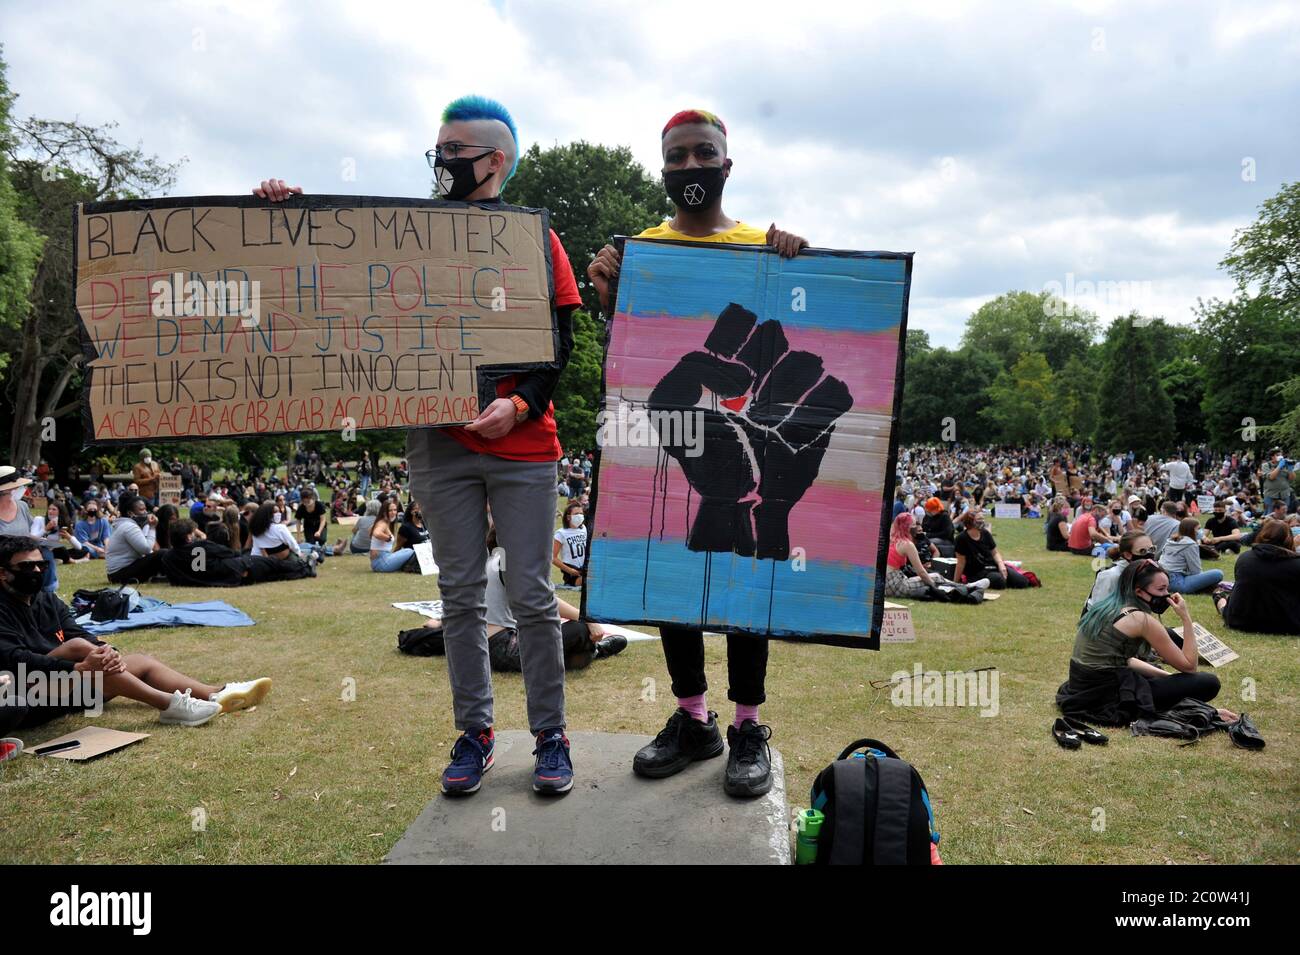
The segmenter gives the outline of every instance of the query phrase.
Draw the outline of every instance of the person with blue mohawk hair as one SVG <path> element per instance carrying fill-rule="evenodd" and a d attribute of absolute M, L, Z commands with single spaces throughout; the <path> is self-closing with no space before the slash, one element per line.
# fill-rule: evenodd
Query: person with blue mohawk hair
<path fill-rule="evenodd" d="M 582 304 L 569 259 L 555 231 L 549 234 L 558 343 L 556 361 L 529 372 L 502 377 L 496 382 L 497 398 L 469 425 L 407 430 L 411 493 L 422 510 L 440 569 L 439 586 L 444 606 L 442 618 L 455 725 L 461 731 L 441 778 L 443 793 L 461 795 L 476 792 L 494 759 L 493 698 L 486 617 L 487 556 L 485 543 L 491 526 L 510 559 L 506 587 L 516 627 L 530 727 L 537 740 L 533 790 L 546 795 L 567 793 L 573 786 L 573 769 L 565 727 L 564 652 L 558 604 L 550 579 L 555 503 L 556 462 L 562 457 L 551 399 L 572 348 L 572 313 Z M 439 198 L 489 207 L 501 204 L 500 192 L 516 169 L 519 153 L 517 127 L 503 104 L 481 96 L 463 96 L 447 105 L 434 149 L 427 152 Z M 253 190 L 255 195 L 278 203 L 304 190 L 272 178 Z"/>

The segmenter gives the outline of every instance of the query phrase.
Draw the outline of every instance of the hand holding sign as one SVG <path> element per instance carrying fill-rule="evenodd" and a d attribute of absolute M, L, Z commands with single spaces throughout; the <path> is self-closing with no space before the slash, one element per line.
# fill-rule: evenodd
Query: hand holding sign
<path fill-rule="evenodd" d="M 283 201 L 291 195 L 303 195 L 303 189 L 299 186 L 288 186 L 284 180 L 272 178 L 261 182 L 260 186 L 254 187 L 252 191 L 255 196 L 275 202 Z"/>

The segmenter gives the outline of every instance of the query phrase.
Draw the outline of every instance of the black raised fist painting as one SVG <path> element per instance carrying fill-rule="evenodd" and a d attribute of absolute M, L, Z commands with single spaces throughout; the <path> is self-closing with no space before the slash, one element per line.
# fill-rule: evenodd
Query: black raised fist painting
<path fill-rule="evenodd" d="M 628 623 L 677 623 L 717 630 L 742 630 L 814 642 L 875 648 L 883 599 L 884 539 L 892 490 L 893 425 L 902 396 L 898 368 L 910 276 L 910 254 L 806 252 L 788 261 L 762 248 L 627 240 L 605 368 L 605 396 L 598 422 L 599 453 L 584 609 L 592 619 Z"/>

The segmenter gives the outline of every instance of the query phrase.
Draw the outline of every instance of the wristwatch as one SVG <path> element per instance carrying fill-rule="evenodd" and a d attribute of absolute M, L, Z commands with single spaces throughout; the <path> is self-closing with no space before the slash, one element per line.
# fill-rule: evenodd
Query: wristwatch
<path fill-rule="evenodd" d="M 520 423 L 527 418 L 530 412 L 528 404 L 522 397 L 517 394 L 512 394 L 508 396 L 516 408 L 516 423 Z"/>

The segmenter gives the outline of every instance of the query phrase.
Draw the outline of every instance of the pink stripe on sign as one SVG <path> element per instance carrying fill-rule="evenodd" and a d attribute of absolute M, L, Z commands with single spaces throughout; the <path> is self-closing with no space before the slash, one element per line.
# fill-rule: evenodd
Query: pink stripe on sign
<path fill-rule="evenodd" d="M 878 413 L 891 413 L 893 404 L 893 391 L 897 357 L 897 333 L 893 331 L 867 333 L 833 332 L 786 325 L 784 330 L 792 350 L 808 351 L 821 357 L 826 371 L 844 381 L 854 399 L 854 410 Z M 715 323 L 711 320 L 634 317 L 619 313 L 614 323 L 609 358 L 612 367 L 607 371 L 607 385 L 612 391 L 622 387 L 652 388 L 688 351 L 703 350 L 703 344 Z M 634 353 L 629 353 L 628 340 L 636 342 Z"/>
<path fill-rule="evenodd" d="M 628 467 L 614 462 L 619 449 L 607 447 L 602 453 L 597 486 L 598 502 L 595 532 L 621 540 L 644 540 L 650 532 L 657 539 L 662 524 L 664 539 L 685 540 L 700 498 L 693 491 L 690 496 L 691 514 L 687 516 L 687 494 L 689 487 L 676 460 L 669 459 L 666 497 L 655 491 L 655 474 L 652 468 Z M 817 482 L 812 485 L 790 513 L 790 546 L 802 547 L 808 560 L 846 562 L 866 566 L 875 566 L 882 497 L 878 492 L 868 492 L 829 482 Z"/>

